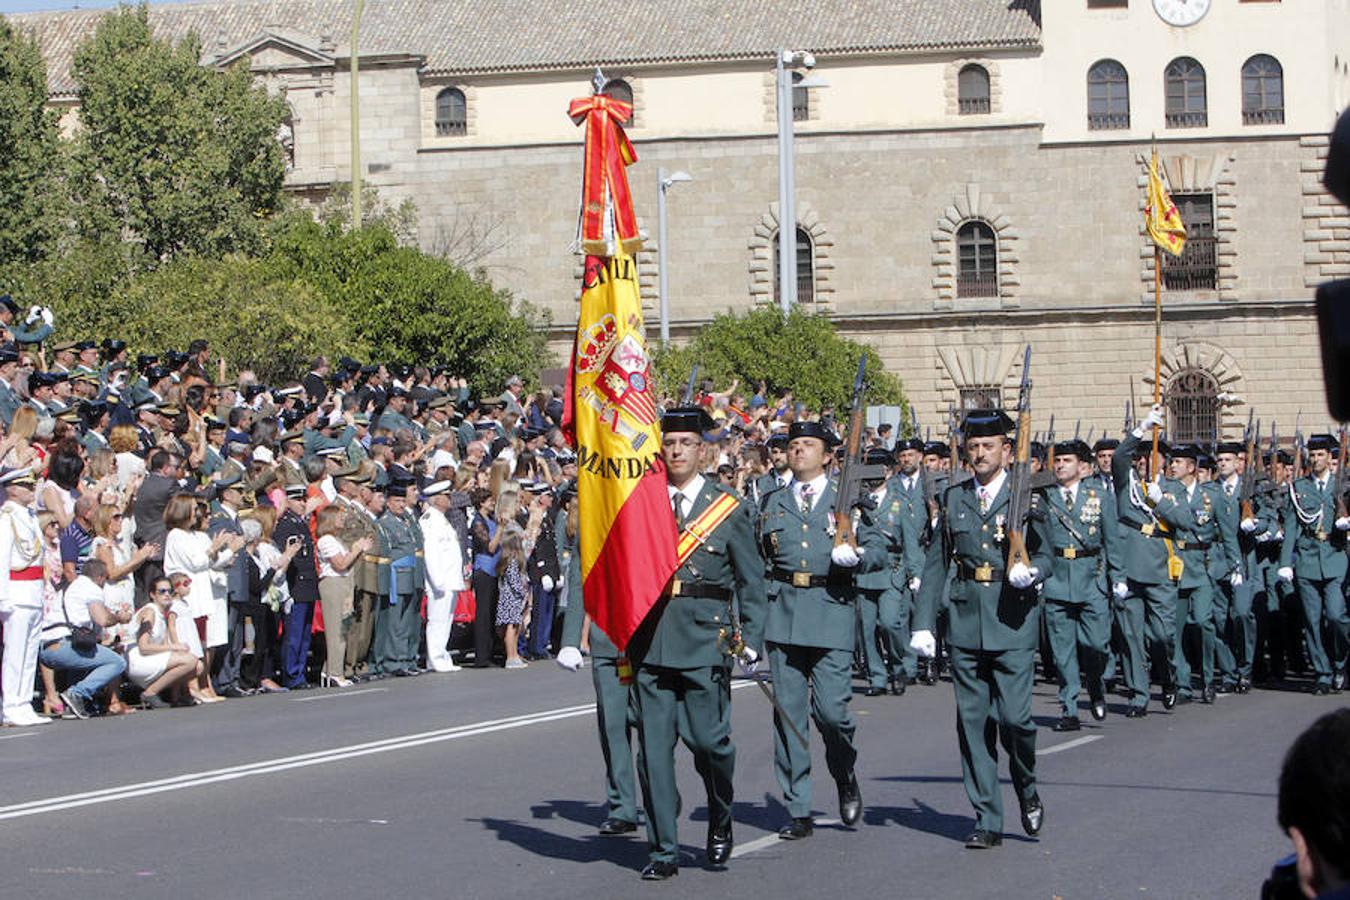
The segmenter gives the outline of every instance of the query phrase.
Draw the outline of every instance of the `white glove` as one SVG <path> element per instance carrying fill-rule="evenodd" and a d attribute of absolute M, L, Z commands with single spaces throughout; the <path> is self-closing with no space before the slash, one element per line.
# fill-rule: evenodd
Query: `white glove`
<path fill-rule="evenodd" d="M 1284 566 L 1277 569 L 1277 576 L 1286 583 L 1292 583 L 1294 579 L 1294 573 L 1292 567 Z"/>
<path fill-rule="evenodd" d="M 1008 583 L 1016 589 L 1028 589 L 1035 581 L 1037 573 L 1035 567 L 1029 567 L 1018 561 L 1008 570 L 1007 577 Z"/>
<path fill-rule="evenodd" d="M 909 646 L 920 656 L 926 658 L 933 658 L 936 654 L 936 641 L 931 631 L 921 630 L 912 634 Z"/>
<path fill-rule="evenodd" d="M 1252 518 L 1245 518 L 1240 522 L 1240 527 L 1242 531 L 1249 534 L 1255 532 L 1258 527 L 1257 519 Z"/>
<path fill-rule="evenodd" d="M 914 576 L 909 579 L 908 587 L 911 592 L 916 592 L 920 590 L 922 582 L 921 578 L 918 576 Z"/>
<path fill-rule="evenodd" d="M 1165 412 L 1164 407 L 1160 404 L 1152 406 L 1150 410 L 1140 423 L 1139 429 L 1145 431 L 1152 427 L 1163 425 Z"/>
<path fill-rule="evenodd" d="M 740 671 L 747 677 L 752 677 L 755 673 L 759 664 L 759 656 L 753 648 L 747 646 L 742 648 L 741 652 L 737 655 L 737 661 Z"/>
<path fill-rule="evenodd" d="M 54 323 L 54 315 L 52 310 L 48 307 L 42 307 L 41 313 L 41 317 L 48 326 L 52 326 Z"/>
<path fill-rule="evenodd" d="M 1128 587 L 1126 582 L 1118 582 L 1113 585 L 1113 595 L 1116 600 L 1124 600 L 1128 594 Z"/>
<path fill-rule="evenodd" d="M 1230 577 L 1230 585 L 1235 588 L 1241 586 L 1244 580 L 1242 575 L 1240 572 L 1234 571 Z"/>
<path fill-rule="evenodd" d="M 1149 501 L 1154 504 L 1161 502 L 1163 494 L 1159 481 L 1155 480 L 1147 483 L 1146 488 L 1146 493 Z"/>
<path fill-rule="evenodd" d="M 559 594 L 565 597 L 566 593 L 566 584 L 567 584 L 565 575 L 559 577 L 557 584 L 557 590 Z"/>
<path fill-rule="evenodd" d="M 849 543 L 841 543 L 833 548 L 831 552 L 831 559 L 834 564 L 843 567 L 849 568 L 857 566 L 860 561 L 860 551 L 856 549 Z"/>
<path fill-rule="evenodd" d="M 545 574 L 541 579 L 541 586 L 545 592 L 552 592 L 554 589 L 554 582 L 551 576 Z"/>
<path fill-rule="evenodd" d="M 31 307 L 25 320 L 25 325 L 34 325 L 42 316 L 42 307 L 36 305 Z"/>
<path fill-rule="evenodd" d="M 1282 529 L 1277 530 L 1275 534 L 1273 539 L 1276 541 L 1283 541 L 1285 535 Z"/>
<path fill-rule="evenodd" d="M 562 646 L 556 658 L 557 664 L 564 669 L 571 672 L 577 672 L 583 666 L 583 658 L 578 648 L 571 646 Z"/>
<path fill-rule="evenodd" d="M 1349 516 L 1336 519 L 1334 525 L 1337 530 L 1346 531 L 1350 531 L 1350 516 Z"/>

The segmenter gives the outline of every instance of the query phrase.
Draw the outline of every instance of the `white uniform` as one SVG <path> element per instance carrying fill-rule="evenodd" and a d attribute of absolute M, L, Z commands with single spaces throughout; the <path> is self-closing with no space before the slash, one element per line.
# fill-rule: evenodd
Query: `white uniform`
<path fill-rule="evenodd" d="M 464 577 L 462 547 L 459 536 L 444 514 L 433 508 L 428 508 L 421 517 L 420 523 L 424 538 L 427 599 L 426 639 L 429 665 L 437 672 L 450 672 L 458 668 L 453 662 L 448 646 L 458 594 L 466 588 Z"/>
<path fill-rule="evenodd" d="M 37 714 L 32 705 L 43 611 L 44 584 L 42 536 L 35 512 L 11 500 L 0 507 L 0 621 L 4 628 L 3 671 L 3 719 L 6 724 L 27 725 L 46 720 Z"/>

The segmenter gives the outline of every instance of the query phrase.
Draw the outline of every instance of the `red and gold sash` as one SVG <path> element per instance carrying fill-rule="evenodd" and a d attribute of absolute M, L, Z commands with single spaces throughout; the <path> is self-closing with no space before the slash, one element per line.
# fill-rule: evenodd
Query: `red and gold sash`
<path fill-rule="evenodd" d="M 622 122 L 631 117 L 633 109 L 631 105 L 603 93 L 572 100 L 567 113 L 577 125 L 585 123 L 586 130 L 580 235 L 583 252 L 595 255 L 611 255 L 604 231 L 606 206 L 613 210 L 615 237 L 624 250 L 635 255 L 642 246 L 625 169 L 636 161 L 637 155 L 622 127 Z"/>
<path fill-rule="evenodd" d="M 683 565 L 697 548 L 701 544 L 735 511 L 739 504 L 736 497 L 722 492 L 700 515 L 686 525 L 677 542 L 677 565 Z"/>

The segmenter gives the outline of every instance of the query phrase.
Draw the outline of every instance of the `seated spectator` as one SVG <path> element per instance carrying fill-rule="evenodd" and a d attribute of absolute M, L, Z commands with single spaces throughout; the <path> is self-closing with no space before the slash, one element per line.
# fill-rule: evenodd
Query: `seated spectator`
<path fill-rule="evenodd" d="M 174 692 L 176 706 L 190 703 L 187 694 L 188 683 L 201 672 L 202 662 L 191 654 L 186 645 L 172 640 L 169 633 L 167 616 L 174 599 L 171 579 L 159 577 L 152 585 L 150 602 L 134 616 L 136 639 L 127 653 L 127 677 L 142 689 L 142 705 L 149 709 L 165 708 L 171 704 L 160 695 L 166 690 Z"/>
<path fill-rule="evenodd" d="M 1343 708 L 1323 716 L 1297 738 L 1287 754 L 1280 774 L 1278 797 L 1278 821 L 1294 845 L 1298 885 L 1305 897 L 1323 900 L 1345 900 L 1350 897 L 1350 708 Z"/>
<path fill-rule="evenodd" d="M 99 643 L 103 629 L 131 620 L 129 615 L 114 616 L 103 603 L 103 592 L 106 570 L 98 559 L 90 559 L 85 565 L 83 573 L 65 590 L 58 608 L 61 617 L 45 620 L 41 636 L 40 662 L 53 670 L 56 676 L 79 679 L 60 695 L 66 709 L 80 719 L 96 714 L 95 700 L 105 688 L 114 688 L 127 666 L 120 655 Z M 76 641 L 71 628 L 92 629 L 92 641 Z M 130 710 L 124 706 L 112 705 L 109 711 Z"/>
<path fill-rule="evenodd" d="M 213 699 L 202 692 L 199 686 L 202 677 L 207 671 L 204 664 L 204 653 L 189 603 L 192 580 L 187 574 L 179 572 L 169 577 L 172 594 L 172 601 L 166 615 L 166 625 L 169 642 L 183 646 L 188 654 L 198 661 L 200 668 L 194 668 L 197 680 L 189 682 L 187 689 L 193 703 L 198 704 L 216 702 L 225 698 Z"/>

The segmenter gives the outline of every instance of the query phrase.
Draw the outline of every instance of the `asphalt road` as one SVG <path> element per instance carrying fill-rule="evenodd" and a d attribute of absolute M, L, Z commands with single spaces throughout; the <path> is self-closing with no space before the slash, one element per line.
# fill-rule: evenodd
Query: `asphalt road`
<path fill-rule="evenodd" d="M 1297 732 L 1341 700 L 1267 691 L 1222 698 L 1215 707 L 1190 705 L 1127 722 L 1119 705 L 1100 727 L 1090 719 L 1076 736 L 1050 732 L 1056 712 L 1052 686 L 1037 685 L 1039 775 L 1047 822 L 1039 841 L 1022 836 L 1004 764 L 1008 832 L 1002 849 L 976 853 L 961 846 L 974 821 L 960 781 L 951 686 L 913 687 L 905 697 L 856 698 L 864 821 L 855 831 L 827 824 L 806 842 L 782 843 L 772 834 L 787 818 L 773 778 L 769 705 L 753 686 L 739 686 L 733 704 L 737 748 L 736 855 L 724 872 L 703 863 L 706 811 L 691 759 L 681 748 L 684 859 L 678 879 L 646 885 L 636 875 L 646 860 L 645 836 L 601 838 L 594 829 L 605 813 L 589 671 L 573 676 L 547 663 L 534 663 L 526 671 L 466 671 L 332 690 L 240 699 L 206 707 L 0 731 L 0 840 L 4 863 L 2 897 L 76 898 L 619 897 L 642 896 L 1006 898 L 1254 898 L 1271 863 L 1288 850 L 1275 821 L 1276 776 L 1283 753 Z M 814 735 L 818 815 L 837 819 L 837 800 Z"/>

